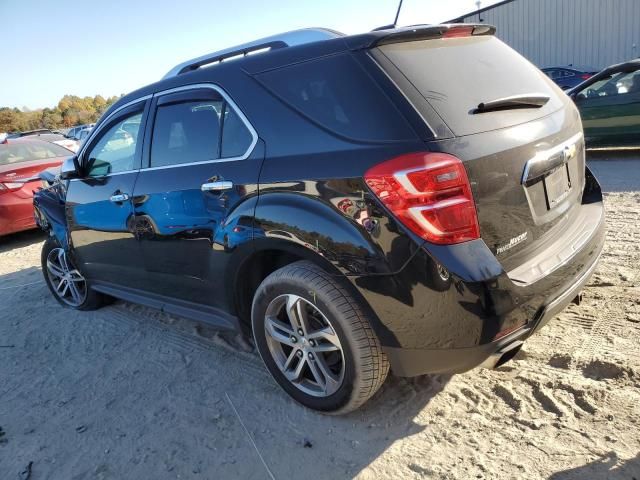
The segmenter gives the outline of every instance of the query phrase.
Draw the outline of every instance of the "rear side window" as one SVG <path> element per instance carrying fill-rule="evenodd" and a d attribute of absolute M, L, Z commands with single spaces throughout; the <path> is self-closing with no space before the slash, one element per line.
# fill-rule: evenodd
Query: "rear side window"
<path fill-rule="evenodd" d="M 217 100 L 201 100 L 172 103 L 158 106 L 153 129 L 151 148 L 151 167 L 158 167 L 191 163 L 243 156 L 251 146 L 253 138 L 246 125 L 231 106 L 223 98 Z"/>
<path fill-rule="evenodd" d="M 370 141 L 386 141 L 403 140 L 413 138 L 409 125 L 377 84 L 348 53 L 321 59 L 317 59 L 285 67 L 257 75 L 256 78 L 269 90 L 292 108 L 319 125 L 332 132 L 351 139 Z"/>
<path fill-rule="evenodd" d="M 561 108 L 563 101 L 549 78 L 519 54 L 493 36 L 474 36 L 472 37 L 433 39 L 389 44 L 379 47 L 379 51 L 385 55 L 415 87 L 436 111 L 454 134 L 461 136 L 508 127 L 543 117 Z M 496 111 L 480 114 L 473 113 L 479 104 L 507 97 L 534 93 L 548 95 L 551 99 L 541 108 Z"/>

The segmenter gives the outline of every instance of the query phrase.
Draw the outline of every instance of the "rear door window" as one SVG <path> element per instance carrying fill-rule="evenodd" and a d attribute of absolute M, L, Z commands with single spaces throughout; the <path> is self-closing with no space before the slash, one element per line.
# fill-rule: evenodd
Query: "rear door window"
<path fill-rule="evenodd" d="M 265 87 L 291 107 L 315 123 L 332 132 L 350 139 L 370 141 L 390 141 L 412 139 L 413 135 L 406 121 L 382 90 L 349 53 L 334 56 L 308 61 L 260 74 L 256 77 Z"/>
<path fill-rule="evenodd" d="M 493 36 L 477 36 L 475 37 L 449 38 L 387 44 L 378 48 L 402 73 L 415 87 L 436 111 L 455 135 L 462 136 L 512 126 L 546 116 L 562 107 L 563 102 L 551 80 L 542 72 L 516 52 Z M 495 111 L 479 114 L 472 113 L 480 103 L 512 96 L 532 93 L 549 95 L 550 99 L 543 107 L 522 109 Z"/>

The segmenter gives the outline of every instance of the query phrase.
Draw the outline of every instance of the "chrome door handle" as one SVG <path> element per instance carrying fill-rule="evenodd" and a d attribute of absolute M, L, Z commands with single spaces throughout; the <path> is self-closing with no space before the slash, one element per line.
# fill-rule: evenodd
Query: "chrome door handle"
<path fill-rule="evenodd" d="M 216 181 L 214 182 L 206 183 L 202 184 L 201 189 L 203 192 L 212 191 L 221 191 L 228 190 L 233 188 L 233 182 L 229 181 Z"/>
<path fill-rule="evenodd" d="M 129 195 L 125 193 L 121 193 L 123 194 L 115 194 L 110 197 L 110 201 L 115 203 L 119 203 L 127 201 L 129 199 Z"/>

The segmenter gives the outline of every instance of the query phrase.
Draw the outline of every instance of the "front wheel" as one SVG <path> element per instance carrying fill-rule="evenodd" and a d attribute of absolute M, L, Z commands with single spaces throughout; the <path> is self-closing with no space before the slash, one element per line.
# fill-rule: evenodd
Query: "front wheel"
<path fill-rule="evenodd" d="M 307 407 L 327 413 L 342 414 L 356 409 L 373 396 L 383 383 L 389 370 L 389 363 L 372 328 L 364 309 L 342 281 L 308 261 L 300 261 L 286 266 L 272 273 L 260 285 L 255 295 L 252 308 L 252 326 L 256 346 L 266 366 L 279 385 L 293 398 Z"/>
<path fill-rule="evenodd" d="M 103 303 L 102 295 L 90 289 L 86 280 L 76 267 L 66 251 L 62 248 L 54 237 L 48 237 L 43 246 L 41 257 L 42 271 L 48 287 L 58 302 L 62 305 L 79 310 L 92 310 L 100 307 Z"/>

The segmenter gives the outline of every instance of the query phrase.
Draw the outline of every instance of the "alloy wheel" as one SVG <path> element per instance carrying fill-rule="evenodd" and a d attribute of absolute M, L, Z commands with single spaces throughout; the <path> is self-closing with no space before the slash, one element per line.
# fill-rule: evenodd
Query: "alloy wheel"
<path fill-rule="evenodd" d="M 306 394 L 318 397 L 326 397 L 336 392 L 342 384 L 344 378 L 345 362 L 343 350 L 338 335 L 325 315 L 312 303 L 298 295 L 286 294 L 277 297 L 271 301 L 266 310 L 264 326 L 268 348 L 277 366 L 290 383 Z"/>
<path fill-rule="evenodd" d="M 61 301 L 73 307 L 77 307 L 81 305 L 85 302 L 87 295 L 87 289 L 86 280 L 72 264 L 62 248 L 54 248 L 48 253 L 46 265 L 48 277 L 54 292 Z"/>

